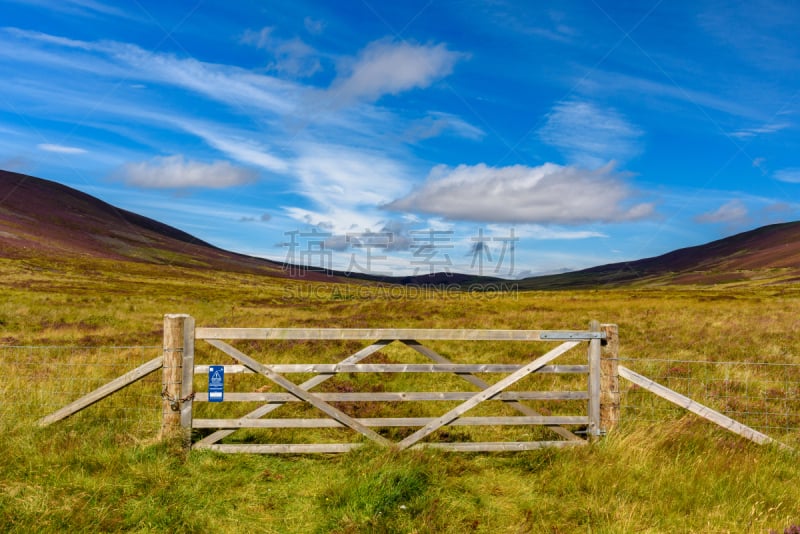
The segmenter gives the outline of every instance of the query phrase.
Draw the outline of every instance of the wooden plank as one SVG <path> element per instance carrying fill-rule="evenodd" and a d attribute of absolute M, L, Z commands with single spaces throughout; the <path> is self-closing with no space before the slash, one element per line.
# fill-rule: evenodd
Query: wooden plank
<path fill-rule="evenodd" d="M 390 441 L 364 426 L 351 417 L 305 390 L 278 374 L 272 371 L 269 367 L 262 364 L 233 347 L 219 340 L 210 339 L 206 341 L 243 364 L 263 375 L 300 399 L 305 401 L 336 420 L 376 442 L 385 446 L 391 445 Z"/>
<path fill-rule="evenodd" d="M 759 444 L 775 443 L 781 447 L 790 450 L 794 450 L 770 437 L 724 415 L 668 388 L 623 366 L 618 366 L 620 376 L 649 391 L 723 428 Z"/>
<path fill-rule="evenodd" d="M 314 328 L 196 328 L 196 339 L 218 339 L 235 340 L 239 339 L 260 340 L 358 340 L 387 339 L 400 340 L 404 339 L 496 341 L 541 341 L 543 331 L 554 335 L 548 341 L 559 341 L 566 337 L 570 340 L 586 340 L 596 338 L 602 335 L 595 332 L 579 331 L 508 330 L 496 330 L 486 329 L 482 330 L 448 329 L 378 329 L 358 328 L 354 329 Z"/>
<path fill-rule="evenodd" d="M 183 351 L 182 368 L 181 399 L 186 399 L 181 403 L 180 410 L 180 422 L 184 437 L 184 445 L 187 449 L 191 443 L 191 427 L 193 411 L 193 398 L 194 388 L 193 383 L 194 353 L 195 337 L 194 332 L 195 324 L 195 320 L 192 316 L 188 316 L 184 319 L 183 336 Z"/>
<path fill-rule="evenodd" d="M 576 441 L 571 440 L 569 441 L 545 441 L 523 442 L 475 442 L 453 443 L 419 443 L 411 447 L 411 449 L 421 449 L 428 448 L 456 452 L 493 452 L 516 451 L 527 451 L 548 448 L 562 448 L 586 445 L 588 442 L 584 440 Z"/>
<path fill-rule="evenodd" d="M 194 419 L 193 424 L 194 428 L 266 428 L 270 429 L 289 428 L 347 428 L 344 424 L 329 418 L 283 418 L 279 419 Z M 588 425 L 588 418 L 584 416 L 512 416 L 510 417 L 462 417 L 451 422 L 448 426 L 526 426 L 549 425 Z M 397 418 L 355 418 L 358 422 L 367 427 L 375 428 L 386 427 L 421 427 L 433 421 L 433 417 L 399 417 Z"/>
<path fill-rule="evenodd" d="M 208 445 L 199 443 L 194 445 L 193 449 L 205 449 L 223 453 L 233 454 L 238 453 L 263 454 L 306 454 L 329 453 L 343 453 L 348 452 L 364 445 L 360 443 L 320 444 L 218 444 L 214 444 Z"/>
<path fill-rule="evenodd" d="M 402 340 L 403 343 L 421 354 L 438 363 L 451 363 L 448 359 L 429 348 L 414 340 Z M 520 402 L 511 400 L 506 402 L 513 408 L 519 412 L 529 416 L 536 416 L 541 415 L 535 410 Z M 576 441 L 582 441 L 584 440 L 567 429 L 556 426 L 549 426 L 548 428 L 565 439 Z M 469 374 L 456 374 L 464 380 L 474 385 L 483 390 L 489 387 L 488 383 L 479 378 Z M 536 372 L 542 373 L 545 368 L 554 366 L 544 366 Z M 584 366 L 586 372 L 588 372 L 588 366 Z"/>
<path fill-rule="evenodd" d="M 364 359 L 393 342 L 393 340 L 379 340 L 344 359 L 341 363 L 355 363 Z M 245 415 L 244 418 L 251 419 L 256 419 L 262 417 L 278 408 L 285 403 L 279 402 L 265 405 L 260 407 Z M 209 445 L 215 443 L 233 433 L 233 430 L 220 430 L 200 440 L 197 444 L 204 445 Z M 302 383 L 298 387 L 308 390 L 330 379 L 335 375 L 330 374 L 316 376 Z"/>
<path fill-rule="evenodd" d="M 319 398 L 328 402 L 398 402 L 421 401 L 451 401 L 468 400 L 475 393 L 468 391 L 461 392 L 381 392 L 327 393 L 314 393 Z M 569 400 L 587 400 L 589 394 L 585 391 L 528 391 L 524 392 L 506 392 L 496 395 L 491 401 L 544 400 L 552 401 Z M 225 402 L 303 402 L 288 393 L 263 393 L 225 392 Z M 195 402 L 208 402 L 208 392 L 196 392 L 195 397 Z"/>
<path fill-rule="evenodd" d="M 600 388 L 601 382 L 600 373 L 601 343 L 601 339 L 592 339 L 588 345 L 588 355 L 589 369 L 588 389 L 589 395 L 588 406 L 589 426 L 587 430 L 590 437 L 597 438 L 600 434 Z M 600 331 L 600 321 L 591 320 L 590 327 L 590 331 Z"/>
<path fill-rule="evenodd" d="M 364 445 L 360 443 L 341 443 L 339 444 L 265 444 L 195 445 L 195 449 L 206 449 L 221 453 L 232 454 L 240 453 L 257 454 L 316 454 L 347 453 Z M 484 452 L 527 451 L 548 448 L 562 448 L 585 445 L 587 441 L 549 441 L 527 442 L 482 442 L 460 443 L 425 443 L 414 445 L 412 449 L 428 448 L 456 452 Z"/>
<path fill-rule="evenodd" d="M 476 394 L 470 399 L 464 402 L 433 421 L 398 443 L 398 449 L 404 450 L 441 427 L 449 423 L 485 400 L 489 399 L 520 380 L 579 344 L 573 341 L 562 344 L 535 360 L 518 371 L 501 380 L 484 390 Z"/>
<path fill-rule="evenodd" d="M 163 355 L 158 357 L 117 378 L 53 413 L 46 416 L 37 421 L 37 426 L 46 426 L 58 421 L 62 420 L 90 406 L 110 395 L 152 373 L 162 368 L 163 362 Z"/>
<path fill-rule="evenodd" d="M 455 364 L 451 363 L 434 365 L 426 364 L 340 364 L 276 364 L 269 366 L 277 373 L 283 374 L 302 373 L 322 373 L 326 374 L 345 373 L 409 373 L 426 372 L 449 373 L 474 373 L 478 372 L 509 373 L 519 370 L 522 366 L 518 364 Z M 543 367 L 536 372 L 539 374 L 589 374 L 589 365 L 552 365 Z M 247 373 L 253 374 L 253 371 L 242 365 L 224 365 L 225 375 Z M 207 374 L 209 365 L 195 365 L 195 374 Z"/>

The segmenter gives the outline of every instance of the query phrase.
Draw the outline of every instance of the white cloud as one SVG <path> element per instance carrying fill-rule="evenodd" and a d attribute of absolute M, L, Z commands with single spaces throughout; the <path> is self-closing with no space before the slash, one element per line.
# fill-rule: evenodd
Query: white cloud
<path fill-rule="evenodd" d="M 565 154 L 571 163 L 590 168 L 597 168 L 611 160 L 624 161 L 638 154 L 641 150 L 640 143 L 642 132 L 617 112 L 611 109 L 602 109 L 590 103 L 570 100 L 557 103 L 548 115 L 545 125 L 539 130 L 538 135 L 542 141 L 557 148 Z"/>
<path fill-rule="evenodd" d="M 447 76 L 451 73 L 455 64 L 464 54 L 448 50 L 444 44 L 430 45 L 419 45 L 382 40 L 371 43 L 360 53 L 359 57 L 343 65 L 343 72 L 332 84 L 330 92 L 335 99 L 342 101 L 361 99 L 373 101 L 386 94 L 395 94 L 413 89 L 428 87 L 437 80 Z"/>
<path fill-rule="evenodd" d="M 761 135 L 774 133 L 783 130 L 792 126 L 790 123 L 776 123 L 772 124 L 765 124 L 759 127 L 747 128 L 741 129 L 732 133 L 731 136 L 738 138 L 745 139 Z"/>
<path fill-rule="evenodd" d="M 37 148 L 44 151 L 63 154 L 83 154 L 87 153 L 87 150 L 81 148 L 61 145 L 44 143 L 42 144 L 38 144 Z"/>
<path fill-rule="evenodd" d="M 329 206 L 322 210 L 307 209 L 297 206 L 284 206 L 283 213 L 286 217 L 299 224 L 298 228 L 304 228 L 313 227 L 322 228 L 334 235 L 341 235 L 351 232 L 367 231 L 376 228 L 380 221 L 380 217 L 370 213 L 366 210 L 346 207 L 337 207 Z"/>
<path fill-rule="evenodd" d="M 592 171 L 548 163 L 538 167 L 516 166 L 494 168 L 481 164 L 473 166 L 461 165 L 454 169 L 438 165 L 431 172 L 425 184 L 407 196 L 385 205 L 385 209 L 439 215 L 452 220 L 553 224 L 577 224 L 591 222 L 609 222 L 641 219 L 653 215 L 653 204 L 645 203 L 627 206 L 632 192 L 620 176 L 614 173 L 611 165 Z"/>
<path fill-rule="evenodd" d="M 274 27 L 265 27 L 258 31 L 246 30 L 240 41 L 267 51 L 273 55 L 274 61 L 267 66 L 269 70 L 294 77 L 309 77 L 321 70 L 322 66 L 319 57 L 319 53 L 313 48 L 298 38 L 284 39 L 274 36 Z"/>
<path fill-rule="evenodd" d="M 695 218 L 696 222 L 703 223 L 719 223 L 734 224 L 746 222 L 748 218 L 748 212 L 747 208 L 741 200 L 735 199 L 724 204 L 714 211 L 700 215 Z"/>
<path fill-rule="evenodd" d="M 338 233 L 376 229 L 385 215 L 379 211 L 379 206 L 400 195 L 407 187 L 409 172 L 401 163 L 379 152 L 349 147 L 316 143 L 298 143 L 298 152 L 289 173 L 297 178 L 296 190 L 314 204 L 310 207 L 283 207 L 284 213 L 293 220 L 312 226 L 325 226 Z"/>
<path fill-rule="evenodd" d="M 257 178 L 256 174 L 251 170 L 236 167 L 225 161 L 217 161 L 208 163 L 186 160 L 181 154 L 167 157 L 158 157 L 147 162 L 129 163 L 125 165 L 121 172 L 121 177 L 130 185 L 146 188 L 165 189 L 178 189 L 198 187 L 202 188 L 221 189 L 241 185 L 252 182 Z"/>
<path fill-rule="evenodd" d="M 380 153 L 343 146 L 308 143 L 300 146 L 298 158 L 294 161 L 292 172 L 298 176 L 304 194 L 315 201 L 319 206 L 328 207 L 363 206 L 376 207 L 389 201 L 399 195 L 406 187 L 408 172 L 400 163 Z"/>
<path fill-rule="evenodd" d="M 780 181 L 790 183 L 800 183 L 800 168 L 789 168 L 781 170 L 774 172 L 774 178 Z"/>

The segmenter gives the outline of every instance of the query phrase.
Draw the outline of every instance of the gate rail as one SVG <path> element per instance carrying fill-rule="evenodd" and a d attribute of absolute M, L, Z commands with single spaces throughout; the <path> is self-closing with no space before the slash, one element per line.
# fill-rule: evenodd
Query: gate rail
<path fill-rule="evenodd" d="M 266 444 L 219 444 L 221 440 L 240 428 L 329 428 L 346 427 L 379 445 L 399 448 L 432 447 L 454 450 L 482 451 L 527 450 L 551 446 L 559 447 L 585 444 L 586 440 L 564 426 L 581 425 L 590 439 L 599 436 L 616 423 L 619 407 L 618 386 L 601 396 L 601 383 L 611 387 L 616 381 L 601 379 L 603 355 L 601 343 L 616 336 L 616 326 L 593 322 L 587 331 L 511 330 L 262 328 L 195 328 L 193 340 L 203 340 L 239 363 L 223 367 L 226 373 L 256 372 L 284 389 L 285 393 L 225 393 L 225 401 L 257 401 L 267 403 L 237 419 L 197 419 L 181 418 L 184 435 L 192 428 L 219 429 L 191 446 L 196 449 L 205 448 L 225 452 L 291 453 L 338 452 L 352 449 L 362 443 Z M 317 393 L 309 390 L 340 373 L 453 373 L 481 391 L 437 392 Z M 335 364 L 262 364 L 226 342 L 231 340 L 367 340 L 373 343 Z M 480 341 L 540 341 L 561 342 L 557 347 L 527 364 L 456 364 L 423 344 L 419 340 Z M 544 425 L 564 439 L 557 441 L 536 441 L 445 443 L 422 442 L 426 437 L 445 426 L 506 426 L 511 425 Z M 336 408 L 331 402 L 423 401 L 458 400 L 462 403 L 438 417 L 355 418 Z M 505 391 L 532 373 L 583 374 L 589 376 L 584 391 Z M 431 360 L 432 364 L 364 364 L 360 362 L 393 342 L 399 342 Z M 522 402 L 532 400 L 586 400 L 586 415 L 545 416 Z M 328 418 L 261 418 L 289 402 L 305 402 L 324 413 Z M 468 411 L 489 400 L 502 401 L 523 415 L 510 417 L 463 417 Z M 581 344 L 587 345 L 587 365 L 549 365 L 553 360 Z M 394 443 L 375 431 L 376 427 L 416 427 L 414 433 Z M 187 360 L 187 350 L 176 347 L 173 353 L 180 354 L 183 364 L 192 366 L 195 374 L 208 373 L 209 365 L 195 365 Z M 298 385 L 282 376 L 288 373 L 317 373 L 316 377 Z M 492 386 L 475 375 L 477 373 L 510 373 Z M 192 402 L 208 402 L 207 392 L 197 392 L 192 400 L 183 403 L 181 410 L 191 413 Z M 615 366 L 616 355 L 606 351 L 605 367 Z M 175 320 L 193 329 L 189 316 L 173 316 Z M 173 395 L 188 395 L 191 390 L 185 382 Z M 601 406 L 603 397 L 611 405 Z"/>

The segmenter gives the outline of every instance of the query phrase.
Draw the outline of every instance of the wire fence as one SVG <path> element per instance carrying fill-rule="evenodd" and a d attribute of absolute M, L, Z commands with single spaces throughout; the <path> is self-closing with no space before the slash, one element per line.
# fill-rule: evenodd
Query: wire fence
<path fill-rule="evenodd" d="M 737 421 L 779 440 L 800 442 L 800 364 L 729 361 L 708 361 L 669 359 L 619 359 L 621 364 L 681 394 L 718 411 Z M 680 417 L 686 413 L 682 408 L 667 402 L 628 382 L 621 380 L 621 421 L 626 422 L 642 422 L 655 423 Z"/>
<path fill-rule="evenodd" d="M 800 443 L 800 364 L 693 360 L 620 358 L 619 363 L 673 390 L 785 443 Z M 0 346 L 0 362 L 3 371 L 0 375 L 0 416 L 24 423 L 32 423 L 160 355 L 161 346 L 124 346 L 102 347 L 58 346 Z M 161 408 L 161 373 L 155 372 L 73 417 L 142 435 L 154 435 L 160 426 Z M 620 378 L 621 402 L 621 420 L 623 424 L 656 423 L 677 419 L 685 415 L 686 411 Z"/>
<path fill-rule="evenodd" d="M 2 398 L 0 413 L 5 418 L 24 424 L 32 424 L 38 419 L 63 407 L 77 399 L 160 355 L 162 348 L 158 346 L 122 346 L 100 347 L 66 346 L 0 346 L 0 363 L 3 371 L 0 380 L 0 394 Z M 84 420 L 118 430 L 145 435 L 157 432 L 160 424 L 160 399 L 161 373 L 155 372 L 81 412 L 73 416 L 73 420 Z"/>

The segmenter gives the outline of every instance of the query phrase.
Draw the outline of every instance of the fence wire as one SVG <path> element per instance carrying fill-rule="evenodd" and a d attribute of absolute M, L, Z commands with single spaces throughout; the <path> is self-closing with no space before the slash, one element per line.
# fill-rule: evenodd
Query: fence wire
<path fill-rule="evenodd" d="M 28 424 L 63 407 L 118 377 L 159 356 L 162 350 L 161 346 L 122 346 L 100 347 L 64 346 L 0 346 L 0 362 L 3 372 L 0 381 L 0 393 L 2 400 L 0 411 L 4 418 Z M 160 424 L 160 395 L 161 373 L 156 371 L 73 416 L 71 420 L 88 420 L 118 430 L 145 434 L 157 432 Z"/>
<path fill-rule="evenodd" d="M 800 442 L 800 364 L 693 360 L 620 358 L 619 363 L 669 388 L 770 436 L 787 442 Z M 123 346 L 101 347 L 59 346 L 0 346 L 0 362 L 3 372 L 0 376 L 0 416 L 26 423 L 32 423 L 160 355 L 161 346 Z M 86 418 L 94 423 L 106 424 L 111 428 L 153 436 L 160 426 L 161 408 L 161 372 L 155 372 L 75 415 L 72 419 Z M 682 417 L 686 411 L 620 378 L 622 423 L 655 423 Z"/>
<path fill-rule="evenodd" d="M 800 440 L 800 364 L 729 361 L 706 361 L 671 359 L 629 359 L 621 358 L 619 363 L 679 393 L 726 415 L 731 418 L 777 439 Z M 654 423 L 682 416 L 686 411 L 620 378 L 621 402 L 621 421 Z"/>

